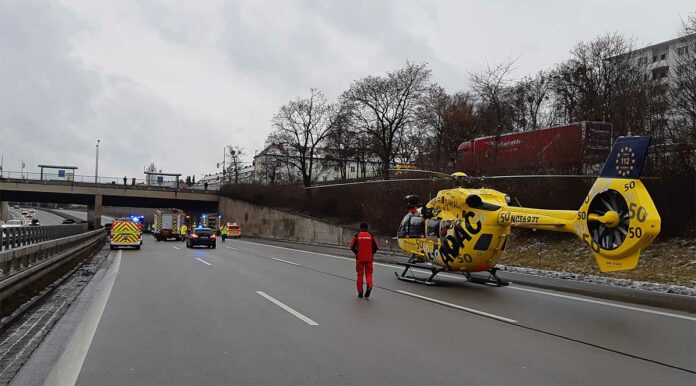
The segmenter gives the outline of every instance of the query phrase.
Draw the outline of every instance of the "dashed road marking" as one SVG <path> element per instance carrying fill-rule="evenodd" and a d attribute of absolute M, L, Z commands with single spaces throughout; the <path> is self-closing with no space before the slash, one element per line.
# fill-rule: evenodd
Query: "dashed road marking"
<path fill-rule="evenodd" d="M 232 250 L 236 250 L 236 248 L 225 246 L 224 247 L 224 248 Z"/>
<path fill-rule="evenodd" d="M 405 295 L 417 298 L 452 308 L 461 310 L 475 314 L 503 321 L 510 323 L 519 323 L 515 320 L 511 319 L 497 315 L 474 309 L 457 305 L 432 298 L 427 297 L 405 291 L 401 290 L 397 290 L 397 292 Z"/>
<path fill-rule="evenodd" d="M 212 264 L 200 258 L 197 258 L 195 259 L 209 266 L 213 265 Z"/>
<path fill-rule="evenodd" d="M 301 266 L 302 265 L 293 262 L 277 258 L 272 257 L 271 259 L 288 264 L 289 264 L 297 266 Z"/>
<path fill-rule="evenodd" d="M 311 326 L 317 326 L 318 323 L 283 303 L 267 294 L 262 291 L 256 291 L 257 293 L 294 316 Z"/>
<path fill-rule="evenodd" d="M 171 246 L 175 249 L 178 250 L 180 250 L 180 248 L 175 246 Z"/>

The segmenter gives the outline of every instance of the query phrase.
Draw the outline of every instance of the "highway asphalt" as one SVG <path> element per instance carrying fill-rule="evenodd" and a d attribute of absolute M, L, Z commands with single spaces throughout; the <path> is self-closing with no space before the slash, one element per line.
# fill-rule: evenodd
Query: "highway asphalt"
<path fill-rule="evenodd" d="M 349 258 L 239 240 L 218 241 L 217 249 L 187 249 L 182 242 L 157 242 L 146 235 L 142 251 L 111 252 L 110 284 L 88 297 L 102 299 L 104 305 L 91 307 L 88 315 L 74 319 L 94 322 L 79 326 L 72 340 L 82 342 L 82 355 L 66 356 L 55 367 L 68 363 L 75 369 L 74 378 L 52 378 L 57 384 L 76 379 L 78 384 L 512 384 L 696 384 L 696 318 L 691 314 L 593 299 L 515 285 L 500 288 L 471 284 L 452 276 L 442 276 L 441 286 L 427 287 L 395 280 L 393 266 L 375 264 L 375 289 L 370 300 L 356 298 L 354 262 Z M 59 368 L 53 374 L 70 372 Z"/>

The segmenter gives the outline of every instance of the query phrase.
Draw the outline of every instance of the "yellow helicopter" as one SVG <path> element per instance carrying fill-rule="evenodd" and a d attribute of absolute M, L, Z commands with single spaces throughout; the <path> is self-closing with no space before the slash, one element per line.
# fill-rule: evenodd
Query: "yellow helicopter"
<path fill-rule="evenodd" d="M 427 172 L 459 181 L 458 187 L 439 191 L 437 196 L 421 207 L 417 196 L 406 196 L 408 212 L 400 224 L 397 236 L 399 248 L 412 259 L 407 263 L 401 263 L 405 268 L 401 275 L 395 273 L 399 279 L 432 285 L 434 277 L 441 271 L 455 271 L 463 273 L 472 282 L 497 285 L 507 285 L 496 274 L 496 264 L 503 255 L 512 228 L 529 228 L 574 234 L 590 248 L 601 271 L 606 272 L 632 269 L 637 266 L 640 252 L 658 236 L 662 221 L 647 190 L 639 178 L 647 155 L 650 137 L 620 137 L 616 141 L 600 174 L 578 210 L 551 210 L 510 206 L 510 197 L 502 192 L 485 188 L 466 188 L 463 183 L 476 179 L 483 180 L 496 177 L 470 177 L 460 172 L 449 175 L 443 173 Z M 431 270 L 430 278 L 420 278 L 413 273 L 412 268 Z M 487 279 L 471 276 L 475 272 L 489 272 Z"/>

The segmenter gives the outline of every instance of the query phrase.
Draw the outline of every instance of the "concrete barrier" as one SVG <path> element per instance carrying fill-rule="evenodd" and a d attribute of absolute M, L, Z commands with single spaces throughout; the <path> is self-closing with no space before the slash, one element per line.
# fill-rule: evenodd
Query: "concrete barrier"
<path fill-rule="evenodd" d="M 252 204 L 243 201 L 220 197 L 220 212 L 225 220 L 237 222 L 241 227 L 243 236 L 259 237 L 292 241 L 311 244 L 347 247 L 359 229 L 344 227 L 310 217 Z M 396 240 L 389 236 L 376 235 L 381 250 L 395 252 L 399 251 Z"/>

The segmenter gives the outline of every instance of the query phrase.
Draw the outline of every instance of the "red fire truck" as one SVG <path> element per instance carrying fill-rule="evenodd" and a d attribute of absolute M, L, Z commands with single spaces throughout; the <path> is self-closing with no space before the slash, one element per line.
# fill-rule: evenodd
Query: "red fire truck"
<path fill-rule="evenodd" d="M 483 137 L 464 142 L 458 146 L 459 170 L 472 175 L 489 175 L 535 173 L 590 173 L 599 168 L 608 155 L 612 140 L 612 128 L 610 124 L 599 122 L 581 122 L 526 132 L 505 134 L 498 136 Z"/>

